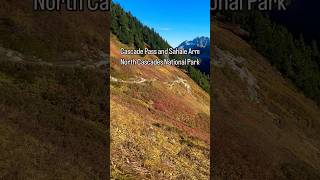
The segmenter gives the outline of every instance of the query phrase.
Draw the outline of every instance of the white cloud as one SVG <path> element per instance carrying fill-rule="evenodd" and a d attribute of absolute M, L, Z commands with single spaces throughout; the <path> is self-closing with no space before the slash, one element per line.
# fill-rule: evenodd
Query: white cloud
<path fill-rule="evenodd" d="M 172 29 L 170 28 L 159 28 L 160 31 L 170 31 Z"/>

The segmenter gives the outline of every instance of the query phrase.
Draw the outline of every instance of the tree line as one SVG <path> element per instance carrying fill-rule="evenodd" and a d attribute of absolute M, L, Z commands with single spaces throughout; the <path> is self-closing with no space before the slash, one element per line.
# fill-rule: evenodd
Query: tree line
<path fill-rule="evenodd" d="M 210 83 L 208 75 L 206 75 L 198 69 L 192 66 L 188 66 L 186 67 L 186 71 L 187 71 L 189 76 L 205 91 L 209 93 L 210 87 Z"/>
<path fill-rule="evenodd" d="M 244 29 L 250 32 L 250 37 L 246 40 L 255 47 L 257 51 L 266 57 L 270 62 L 274 66 L 285 76 L 291 80 L 297 87 L 303 91 L 306 96 L 314 100 L 319 104 L 320 102 L 320 55 L 319 50 L 316 40 L 309 43 L 306 42 L 302 34 L 298 37 L 294 37 L 285 27 L 272 21 L 268 14 L 257 11 L 241 11 L 237 12 L 227 12 L 223 14 L 224 20 L 231 21 L 234 23 L 240 24 Z"/>
<path fill-rule="evenodd" d="M 135 17 L 129 12 L 126 12 L 119 4 L 113 3 L 111 5 L 111 32 L 117 36 L 122 43 L 135 46 L 137 48 L 143 49 L 145 47 L 145 43 L 152 49 L 165 49 L 170 47 L 167 41 L 164 40 L 154 29 L 144 25 Z"/>
<path fill-rule="evenodd" d="M 154 29 L 147 26 L 143 24 L 135 17 L 129 12 L 126 12 L 120 5 L 115 3 L 111 3 L 111 26 L 110 28 L 112 33 L 117 36 L 120 42 L 136 48 L 144 49 L 146 45 L 153 49 L 166 49 L 171 47 L 166 40 L 163 39 Z M 208 92 L 210 86 L 208 76 L 207 76 L 199 70 L 192 66 L 186 67 L 178 67 L 185 69 L 190 78 L 194 80 L 201 88 Z M 179 55 L 173 55 L 169 58 L 177 59 L 186 58 Z"/>

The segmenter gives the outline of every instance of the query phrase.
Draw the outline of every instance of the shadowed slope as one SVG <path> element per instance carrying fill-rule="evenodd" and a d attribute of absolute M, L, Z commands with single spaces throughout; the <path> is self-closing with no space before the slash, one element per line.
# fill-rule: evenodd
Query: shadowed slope
<path fill-rule="evenodd" d="M 309 99 L 305 98 L 295 87 L 269 64 L 267 60 L 258 53 L 246 42 L 229 31 L 221 28 L 215 24 L 212 24 L 212 33 L 216 43 L 213 63 L 214 70 L 213 79 L 214 84 L 213 93 L 213 109 L 214 126 L 217 131 L 214 144 L 217 147 L 214 152 L 216 163 L 215 171 L 218 179 L 223 179 L 227 178 L 236 179 L 319 179 L 320 175 L 320 159 L 319 155 L 320 141 L 319 133 L 320 127 L 320 111 L 316 104 Z"/>
<path fill-rule="evenodd" d="M 106 117 L 107 102 L 105 78 L 106 60 L 109 40 L 107 36 L 108 24 L 107 14 L 102 13 L 74 12 L 32 12 L 32 0 L 18 0 L 16 1 L 0 1 L 0 8 L 0 165 L 0 179 L 106 179 L 107 155 L 107 136 Z"/>

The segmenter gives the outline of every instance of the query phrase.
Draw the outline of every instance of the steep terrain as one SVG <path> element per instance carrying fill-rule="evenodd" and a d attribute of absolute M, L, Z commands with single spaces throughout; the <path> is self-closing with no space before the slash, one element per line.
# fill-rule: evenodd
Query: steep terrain
<path fill-rule="evenodd" d="M 108 17 L 104 14 L 83 12 L 79 13 L 64 12 L 32 12 L 32 0 L 18 0 L 16 1 L 0 1 L 0 10 L 0 179 L 106 179 L 107 159 L 107 128 L 106 124 L 107 108 L 107 97 L 105 80 L 106 60 L 108 51 L 107 42 Z"/>
<path fill-rule="evenodd" d="M 104 12 L 90 12 L 86 11 L 80 12 L 70 12 L 63 10 L 58 12 L 38 11 L 33 11 L 33 0 L 19 0 L 15 1 L 0 1 L 0 43 L 3 47 L 21 52 L 26 56 L 36 56 L 44 61 L 71 61 L 82 60 L 82 61 L 95 60 L 101 58 L 96 54 L 99 54 L 98 50 L 107 51 L 108 49 L 107 45 L 109 41 L 107 32 L 109 27 L 108 20 L 108 14 Z"/>
<path fill-rule="evenodd" d="M 209 113 L 210 109 L 210 99 L 208 94 L 204 91 L 181 70 L 173 66 L 160 66 L 120 65 L 120 59 L 142 58 L 138 56 L 124 56 L 120 55 L 120 47 L 131 48 L 126 45 L 120 43 L 116 37 L 112 35 L 111 42 L 111 60 L 110 64 L 111 82 L 110 107 L 111 115 L 111 164 L 112 178 L 117 179 L 191 179 L 208 179 L 210 163 L 209 161 L 210 125 L 210 117 Z M 157 57 L 147 55 L 143 59 L 157 59 Z"/>
<path fill-rule="evenodd" d="M 212 47 L 213 55 L 212 92 L 213 110 L 212 114 L 214 131 L 213 138 L 213 156 L 216 163 L 212 167 L 217 179 L 320 179 L 320 173 L 320 111 L 318 106 L 311 100 L 307 98 L 274 68 L 270 64 L 268 60 L 256 52 L 254 48 L 230 31 L 222 28 L 212 21 L 212 36 L 216 44 Z"/>

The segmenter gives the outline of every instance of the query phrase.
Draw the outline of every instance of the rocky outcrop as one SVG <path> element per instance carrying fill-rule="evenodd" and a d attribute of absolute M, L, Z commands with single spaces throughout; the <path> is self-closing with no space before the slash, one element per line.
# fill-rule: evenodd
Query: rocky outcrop
<path fill-rule="evenodd" d="M 250 71 L 245 65 L 247 60 L 242 57 L 238 57 L 227 51 L 224 51 L 216 47 L 215 47 L 214 51 L 215 57 L 213 63 L 216 67 L 220 67 L 221 68 L 227 66 L 228 66 L 237 73 L 240 78 L 247 83 L 247 89 L 248 95 L 251 100 L 256 102 L 258 103 L 259 101 L 257 89 L 259 89 L 256 78 L 254 76 Z"/>

